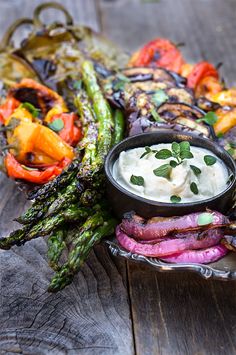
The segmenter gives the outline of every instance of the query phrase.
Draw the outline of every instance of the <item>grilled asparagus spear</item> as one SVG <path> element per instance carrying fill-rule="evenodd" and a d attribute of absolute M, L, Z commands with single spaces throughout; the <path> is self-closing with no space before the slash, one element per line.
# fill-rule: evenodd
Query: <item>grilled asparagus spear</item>
<path fill-rule="evenodd" d="M 21 229 L 15 231 L 11 233 L 9 237 L 7 237 L 0 239 L 0 249 L 10 249 L 14 245 L 21 245 L 30 240 L 41 236 L 45 236 L 52 232 L 52 231 L 60 226 L 65 222 L 77 222 L 82 220 L 88 217 L 92 212 L 91 208 L 80 207 L 76 204 L 75 204 L 58 214 L 54 216 L 49 216 L 44 219 L 40 221 L 30 229 L 26 226 Z"/>
<path fill-rule="evenodd" d="M 101 90 L 98 84 L 95 71 L 93 65 L 90 61 L 84 61 L 82 65 L 82 75 L 83 81 L 85 85 L 87 93 L 92 101 L 94 111 L 97 118 L 98 124 L 98 134 L 97 153 L 95 165 L 96 165 L 96 171 L 98 171 L 103 165 L 106 156 L 111 146 L 112 134 L 114 124 L 112 114 L 110 107 Z"/>
<path fill-rule="evenodd" d="M 56 271 L 59 270 L 59 260 L 63 251 L 66 247 L 65 239 L 66 235 L 66 230 L 62 228 L 63 229 L 58 228 L 60 229 L 55 230 L 52 235 L 50 235 L 47 241 L 48 250 L 47 253 L 49 265 L 52 269 Z"/>
<path fill-rule="evenodd" d="M 125 123 L 124 116 L 121 110 L 117 109 L 116 111 L 115 109 L 114 120 L 114 131 L 112 139 L 112 145 L 114 145 L 118 143 L 123 139 L 124 135 L 125 127 Z"/>
<path fill-rule="evenodd" d="M 75 275 L 79 270 L 82 265 L 90 252 L 93 246 L 99 242 L 103 237 L 111 235 L 114 231 L 116 221 L 111 218 L 103 223 L 103 224 L 94 230 L 90 229 L 82 233 L 77 239 L 77 243 L 74 249 L 70 252 L 69 256 L 68 261 L 56 274 L 51 281 L 50 285 L 48 289 L 49 292 L 56 292 L 62 289 L 66 286 L 71 283 Z"/>

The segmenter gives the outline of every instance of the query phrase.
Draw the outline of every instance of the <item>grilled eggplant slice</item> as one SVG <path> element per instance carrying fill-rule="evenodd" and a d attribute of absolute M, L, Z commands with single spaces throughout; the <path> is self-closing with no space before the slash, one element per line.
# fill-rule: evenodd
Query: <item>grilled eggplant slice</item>
<path fill-rule="evenodd" d="M 165 103 L 161 105 L 157 111 L 160 116 L 167 122 L 180 124 L 188 127 L 193 130 L 197 131 L 201 133 L 206 137 L 210 137 L 211 134 L 210 129 L 206 124 L 202 123 L 198 123 L 196 120 L 203 117 L 205 113 L 197 107 L 195 106 L 188 105 L 184 103 Z"/>
<path fill-rule="evenodd" d="M 129 122 L 129 135 L 132 135 L 162 128 L 170 128 L 174 129 L 178 131 L 189 131 L 207 137 L 211 137 L 211 130 L 208 126 L 201 122 L 197 122 L 197 119 L 203 117 L 204 112 L 197 108 L 198 107 L 188 105 L 183 103 L 165 103 L 160 106 L 157 110 L 158 118 L 158 122 L 156 121 L 156 117 L 153 116 L 147 103 L 142 108 L 142 110 L 139 106 L 135 112 L 134 106 L 130 107 L 128 120 Z M 142 112 L 146 113 L 143 116 Z"/>

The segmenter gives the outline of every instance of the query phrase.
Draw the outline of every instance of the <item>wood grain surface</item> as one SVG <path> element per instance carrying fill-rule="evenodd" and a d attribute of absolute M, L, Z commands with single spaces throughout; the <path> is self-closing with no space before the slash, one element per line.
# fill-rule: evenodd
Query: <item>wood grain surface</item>
<path fill-rule="evenodd" d="M 91 255 L 72 285 L 56 295 L 47 294 L 46 288 L 51 272 L 46 263 L 45 244 L 43 238 L 9 251 L 0 252 L 0 280 L 1 284 L 0 303 L 0 354 L 117 354 L 206 355 L 236 354 L 236 282 L 205 281 L 191 274 L 160 274 L 147 266 L 131 263 L 111 257 L 103 245 L 98 246 Z M 101 28 L 105 34 L 129 51 L 135 50 L 146 41 L 157 36 L 167 37 L 177 42 L 184 42 L 183 52 L 188 60 L 195 61 L 204 58 L 214 63 L 223 62 L 222 73 L 230 84 L 236 83 L 236 63 L 235 59 L 236 37 L 236 0 L 162 0 L 156 1 L 132 0 L 62 0 L 60 2 L 67 6 L 77 22 L 83 22 L 97 29 Z M 4 235 L 17 225 L 10 221 L 25 208 L 24 196 L 15 188 L 14 183 L 0 175 L 0 233 Z M 19 16 L 31 16 L 34 7 L 43 1 L 35 0 L 0 0 L 0 34 Z M 48 13 L 44 20 L 50 20 L 54 14 Z"/>

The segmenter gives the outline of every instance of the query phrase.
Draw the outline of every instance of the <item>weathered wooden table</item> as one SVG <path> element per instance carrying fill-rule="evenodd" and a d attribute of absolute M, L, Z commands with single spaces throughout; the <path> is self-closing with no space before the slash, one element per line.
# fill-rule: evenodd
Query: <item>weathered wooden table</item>
<path fill-rule="evenodd" d="M 45 253 L 45 241 L 41 239 L 6 252 L 0 252 L 0 278 L 1 282 L 0 307 L 0 354 L 115 354 L 170 354 L 223 355 L 236 354 L 236 282 L 205 281 L 192 274 L 160 274 L 151 268 L 111 257 L 103 245 L 98 246 L 91 255 L 72 285 L 60 293 L 54 295 L 46 293 L 46 286 L 52 273 L 47 265 Z M 187 59 L 195 61 L 204 58 L 215 63 L 224 62 L 222 71 L 230 85 L 236 82 L 236 0 L 162 0 L 150 2 L 137 0 L 60 0 L 73 14 L 75 21 L 85 23 L 97 30 L 101 30 L 111 38 L 130 52 L 148 40 L 156 36 L 163 36 L 178 42 L 185 42 L 184 53 Z M 1 234 L 7 234 L 15 225 L 10 221 L 25 208 L 24 196 L 15 188 L 14 183 L 0 175 L 0 192 Z M 41 0 L 0 0 L 0 29 L 1 35 L 13 20 L 20 16 L 31 16 L 34 7 L 39 4 Z"/>

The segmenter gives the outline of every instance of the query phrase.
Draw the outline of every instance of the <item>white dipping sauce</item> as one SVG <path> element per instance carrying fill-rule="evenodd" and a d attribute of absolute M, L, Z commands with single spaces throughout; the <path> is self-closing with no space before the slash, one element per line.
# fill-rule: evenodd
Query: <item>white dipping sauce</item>
<path fill-rule="evenodd" d="M 141 155 L 145 152 L 145 148 L 136 148 L 121 152 L 113 167 L 113 176 L 117 183 L 127 190 L 139 196 L 152 200 L 162 202 L 171 202 L 170 197 L 174 195 L 181 198 L 180 203 L 184 203 L 204 200 L 215 196 L 224 190 L 227 185 L 228 175 L 228 171 L 224 163 L 210 151 L 202 148 L 191 146 L 191 152 L 194 157 L 190 159 L 184 159 L 183 163 L 172 169 L 168 178 L 156 176 L 152 171 L 164 164 L 168 164 L 174 158 L 162 159 L 155 158 L 155 154 L 150 153 L 140 159 Z M 131 175 L 140 176 L 144 179 L 144 186 L 139 186 L 130 182 Z M 204 155 L 209 155 L 214 156 L 217 160 L 214 165 L 208 166 L 204 161 Z M 150 147 L 152 150 L 171 149 L 171 144 L 158 144 Z M 201 169 L 201 173 L 196 176 L 190 167 L 191 164 Z M 196 183 L 198 190 L 198 194 L 193 193 L 190 188 L 190 183 Z"/>

